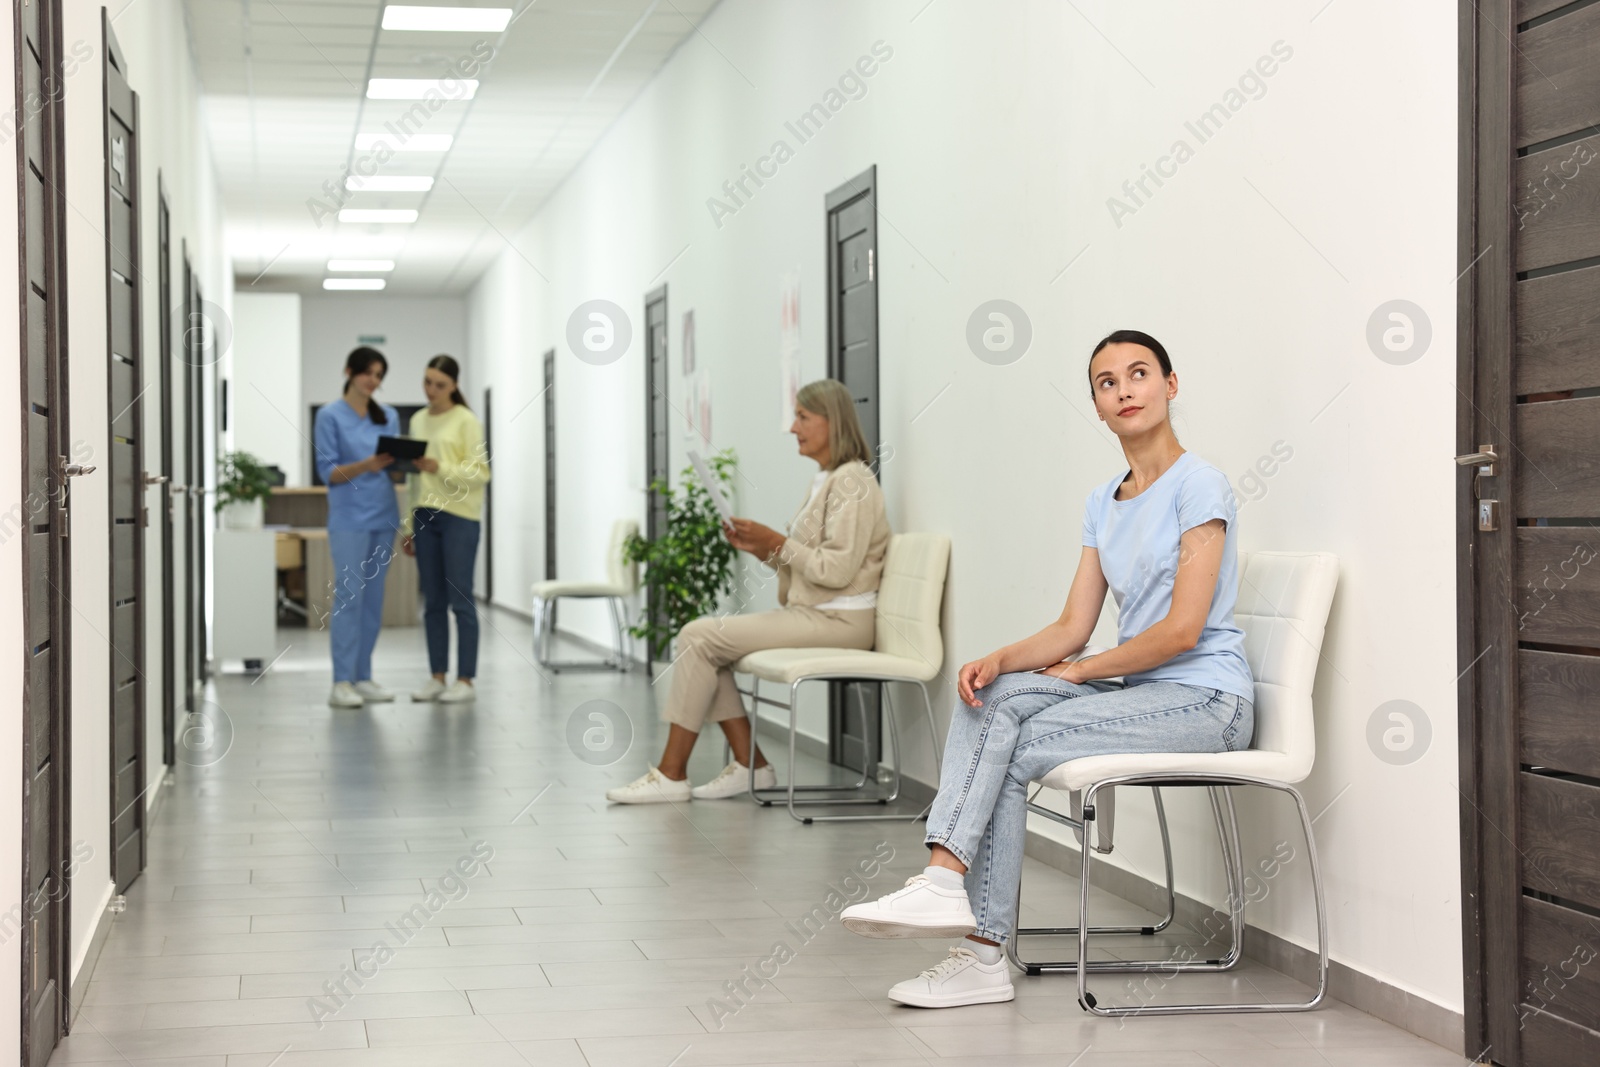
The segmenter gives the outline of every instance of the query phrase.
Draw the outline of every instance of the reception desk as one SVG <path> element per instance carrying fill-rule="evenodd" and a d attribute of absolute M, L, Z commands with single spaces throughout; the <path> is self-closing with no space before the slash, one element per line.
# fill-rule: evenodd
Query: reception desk
<path fill-rule="evenodd" d="M 264 521 L 270 527 L 276 527 L 278 566 L 291 599 L 303 606 L 309 628 L 325 629 L 332 606 L 335 575 L 328 544 L 326 487 L 290 488 L 277 487 L 266 503 Z M 419 625 L 420 618 L 419 583 L 415 560 L 401 551 L 397 534 L 392 559 L 385 575 L 383 627 Z M 406 504 L 404 485 L 395 486 L 401 508 Z"/>

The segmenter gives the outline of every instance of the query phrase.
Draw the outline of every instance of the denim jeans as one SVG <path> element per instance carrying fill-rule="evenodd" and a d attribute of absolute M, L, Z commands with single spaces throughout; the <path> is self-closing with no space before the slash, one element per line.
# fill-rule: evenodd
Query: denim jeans
<path fill-rule="evenodd" d="M 481 523 L 436 509 L 420 508 L 413 511 L 413 545 L 424 603 L 424 624 L 431 674 L 442 674 L 447 672 L 449 645 L 449 614 L 454 612 L 458 639 L 458 677 L 475 678 L 479 636 L 479 626 L 473 593 L 475 562 Z"/>
<path fill-rule="evenodd" d="M 956 705 L 946 745 L 939 789 L 928 818 L 926 844 L 944 846 L 967 866 L 966 889 L 977 920 L 976 936 L 1003 944 L 1016 924 L 1026 827 L 1026 800 L 1029 784 L 1062 763 L 1084 756 L 1127 753 L 1209 753 L 1249 748 L 1254 728 L 1253 703 L 1232 694 L 1173 682 L 1149 682 L 1128 687 L 1108 682 L 1073 683 L 1038 673 L 1007 673 L 976 693 L 983 706 Z"/>
<path fill-rule="evenodd" d="M 393 556 L 396 535 L 393 529 L 379 530 L 329 530 L 328 540 L 335 581 L 330 628 L 330 641 L 335 682 L 358 682 L 372 679 L 371 656 L 381 627 L 386 573 Z"/>

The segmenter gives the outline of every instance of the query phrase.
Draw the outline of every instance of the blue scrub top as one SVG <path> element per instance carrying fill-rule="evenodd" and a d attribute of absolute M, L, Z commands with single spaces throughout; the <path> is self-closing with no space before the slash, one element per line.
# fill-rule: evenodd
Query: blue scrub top
<path fill-rule="evenodd" d="M 320 408 L 315 420 L 314 443 L 316 469 L 323 482 L 328 485 L 328 531 L 377 531 L 398 529 L 399 521 L 396 487 L 386 471 L 366 472 L 347 483 L 330 484 L 333 468 L 365 459 L 374 455 L 379 435 L 399 435 L 399 424 L 396 409 L 386 404 L 377 405 L 386 421 L 376 424 L 368 417 L 360 415 L 342 398 Z"/>
<path fill-rule="evenodd" d="M 1233 618 L 1239 582 L 1236 542 L 1236 503 L 1229 481 L 1220 470 L 1187 451 L 1138 496 L 1122 502 L 1114 497 L 1128 470 L 1090 492 L 1085 508 L 1082 544 L 1098 550 L 1100 566 L 1119 609 L 1118 640 L 1123 644 L 1166 617 L 1170 610 L 1179 559 L 1182 534 L 1215 518 L 1225 523 L 1224 548 L 1212 601 L 1197 645 L 1148 671 L 1126 675 L 1127 685 L 1164 680 L 1213 689 L 1254 701 L 1254 684 L 1245 655 L 1244 633 Z"/>

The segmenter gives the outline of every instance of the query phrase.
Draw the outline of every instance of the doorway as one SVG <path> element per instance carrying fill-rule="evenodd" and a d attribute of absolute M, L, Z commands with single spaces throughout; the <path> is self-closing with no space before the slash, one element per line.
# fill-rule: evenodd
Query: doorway
<path fill-rule="evenodd" d="M 844 383 L 853 397 L 869 451 L 876 457 L 880 444 L 876 238 L 876 169 L 874 165 L 825 196 L 827 321 L 828 325 L 827 375 Z M 882 684 L 829 682 L 829 750 L 832 763 L 874 775 L 882 755 Z"/>
<path fill-rule="evenodd" d="M 69 437 L 65 289 L 59 284 L 63 266 L 65 209 L 59 0 L 37 0 L 19 8 L 21 31 L 15 39 L 15 62 L 20 75 L 15 113 L 23 120 L 24 132 L 17 142 L 18 165 L 23 185 L 21 329 L 23 505 L 0 519 L 5 538 L 22 535 L 23 600 L 26 670 L 23 680 L 22 783 L 22 882 L 26 913 L 21 919 L 22 1063 L 42 1067 L 66 1030 L 70 916 L 70 768 L 70 509 L 69 478 L 93 472 L 88 453 L 71 447 Z"/>
<path fill-rule="evenodd" d="M 1573 178 L 1600 155 L 1593 119 L 1593 59 L 1600 50 L 1600 4 L 1467 0 L 1460 6 L 1462 119 L 1459 260 L 1473 265 L 1459 282 L 1458 401 L 1458 575 L 1466 1052 L 1508 1067 L 1600 1062 L 1600 989 L 1592 974 L 1600 933 L 1600 747 L 1593 693 L 1600 690 L 1600 283 L 1600 202 Z"/>
<path fill-rule="evenodd" d="M 544 518 L 544 576 L 546 580 L 555 580 L 557 576 L 556 564 L 557 530 L 557 462 L 556 439 L 555 372 L 556 350 L 552 348 L 543 356 Z"/>
<path fill-rule="evenodd" d="M 666 484 L 670 480 L 668 367 L 667 342 L 667 285 L 663 285 L 645 296 L 646 420 L 646 479 L 647 493 L 646 540 L 653 542 L 665 534 L 667 529 L 667 497 L 653 488 L 657 483 Z M 653 624 L 659 626 L 665 623 L 658 595 L 653 586 L 648 588 L 646 609 Z M 653 677 L 653 664 L 666 652 L 652 637 L 647 652 L 647 662 Z"/>
<path fill-rule="evenodd" d="M 123 893 L 142 871 L 145 863 L 144 820 L 145 769 L 144 678 L 145 607 L 144 602 L 144 514 L 142 321 L 143 283 L 140 272 L 139 141 L 138 97 L 128 86 L 125 63 L 103 9 L 105 100 L 104 150 L 106 193 L 110 521 L 111 681 L 112 875 L 116 892 Z"/>

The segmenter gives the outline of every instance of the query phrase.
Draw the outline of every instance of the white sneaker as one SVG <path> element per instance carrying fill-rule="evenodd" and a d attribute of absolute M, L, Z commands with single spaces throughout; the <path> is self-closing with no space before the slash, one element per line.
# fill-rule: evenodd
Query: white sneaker
<path fill-rule="evenodd" d="M 751 771 L 734 760 L 729 763 L 717 777 L 702 785 L 693 788 L 690 793 L 694 799 L 722 799 L 747 794 L 751 777 Z M 777 787 L 775 769 L 769 764 L 755 769 L 754 774 L 754 789 L 773 789 Z"/>
<path fill-rule="evenodd" d="M 437 703 L 444 704 L 457 704 L 471 702 L 476 699 L 475 687 L 470 683 L 457 680 L 449 688 L 445 689 L 435 698 Z"/>
<path fill-rule="evenodd" d="M 419 689 L 412 692 L 411 697 L 412 702 L 431 702 L 438 698 L 447 688 L 445 683 L 435 678 L 431 678 Z"/>
<path fill-rule="evenodd" d="M 976 921 L 964 889 L 947 889 L 934 884 L 926 875 L 918 874 L 908 879 L 904 888 L 873 901 L 856 904 L 845 909 L 841 916 L 843 925 L 858 935 L 874 938 L 913 938 L 962 937 L 975 931 Z"/>
<path fill-rule="evenodd" d="M 647 773 L 629 784 L 606 791 L 606 799 L 611 802 L 626 804 L 665 803 L 687 801 L 691 799 L 691 788 L 687 779 L 680 781 L 671 780 L 660 774 L 658 768 L 652 767 Z"/>
<path fill-rule="evenodd" d="M 370 680 L 357 681 L 353 687 L 366 703 L 378 703 L 391 702 L 395 699 L 392 693 Z"/>
<path fill-rule="evenodd" d="M 340 708 L 355 708 L 364 706 L 365 701 L 355 686 L 348 682 L 337 682 L 333 687 L 328 702 L 330 706 Z"/>
<path fill-rule="evenodd" d="M 1004 956 L 993 965 L 982 962 L 972 950 L 963 945 L 950 948 L 947 958 L 914 978 L 896 984 L 887 993 L 888 999 L 906 1005 L 929 1008 L 947 1007 L 1011 1001 L 1015 995 L 1008 964 Z"/>

